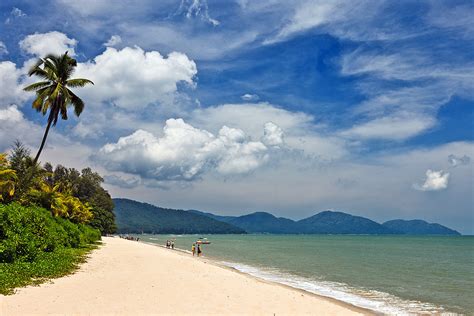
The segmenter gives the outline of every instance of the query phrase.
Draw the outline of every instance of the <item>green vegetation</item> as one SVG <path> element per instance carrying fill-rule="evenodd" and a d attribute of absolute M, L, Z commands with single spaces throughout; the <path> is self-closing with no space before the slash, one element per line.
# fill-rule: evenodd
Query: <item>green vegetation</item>
<path fill-rule="evenodd" d="M 45 116 L 49 110 L 48 123 L 39 150 L 33 161 L 37 163 L 40 155 L 45 143 L 51 125 L 55 126 L 58 120 L 59 114 L 63 120 L 67 120 L 67 107 L 71 105 L 74 107 L 74 111 L 77 117 L 81 114 L 84 108 L 84 101 L 72 92 L 69 88 L 83 87 L 88 84 L 93 84 L 93 82 L 87 79 L 70 79 L 77 65 L 77 61 L 69 56 L 67 51 L 65 54 L 59 56 L 50 54 L 43 58 L 39 59 L 35 65 L 30 69 L 28 74 L 31 76 L 35 75 L 44 80 L 32 84 L 24 88 L 25 91 L 36 91 L 36 98 L 32 104 L 33 108 Z"/>
<path fill-rule="evenodd" d="M 114 210 L 117 220 L 118 232 L 123 233 L 154 233 L 165 234 L 169 233 L 184 234 L 208 233 L 223 234 L 234 234 L 245 233 L 244 230 L 229 224 L 201 215 L 189 211 L 160 208 L 146 203 L 142 203 L 127 199 L 114 199 L 115 208 Z"/>
<path fill-rule="evenodd" d="M 59 116 L 66 121 L 68 117 L 68 107 L 72 106 L 77 117 L 81 114 L 85 106 L 83 101 L 71 89 L 94 83 L 87 79 L 70 79 L 77 65 L 76 60 L 68 56 L 67 52 L 61 56 L 49 55 L 39 60 L 29 71 L 30 76 L 38 76 L 43 80 L 27 86 L 23 90 L 37 92 L 31 107 L 44 115 L 48 114 L 47 124 L 40 147 L 34 159 L 30 155 L 30 151 L 17 140 L 9 155 L 0 153 L 0 293 L 7 294 L 12 293 L 15 287 L 39 283 L 46 279 L 61 276 L 70 272 L 84 259 L 85 255 L 104 234 L 112 233 L 116 230 L 112 199 L 106 190 L 101 187 L 103 179 L 89 168 L 80 171 L 59 165 L 54 168 L 49 162 L 41 166 L 38 161 L 46 141 L 51 126 L 56 126 Z"/>
<path fill-rule="evenodd" d="M 85 253 L 92 247 L 91 245 L 100 239 L 100 231 L 84 224 L 77 224 L 58 216 L 53 217 L 49 211 L 39 207 L 31 206 L 25 207 L 16 202 L 8 205 L 0 204 L 0 293 L 5 294 L 11 293 L 15 287 L 33 283 L 37 284 L 47 278 L 61 276 L 71 271 L 83 258 Z"/>
<path fill-rule="evenodd" d="M 84 260 L 86 254 L 101 237 L 101 234 L 113 233 L 115 229 L 115 220 L 112 212 L 113 202 L 107 191 L 101 187 L 103 179 L 89 168 L 85 168 L 80 172 L 73 168 L 67 168 L 59 165 L 55 168 L 47 162 L 43 168 L 31 158 L 28 150 L 21 143 L 16 142 L 9 156 L 0 153 L 0 293 L 5 294 L 12 293 L 15 287 L 39 283 L 49 278 L 61 276 L 71 272 Z"/>
<path fill-rule="evenodd" d="M 18 202 L 23 205 L 36 205 L 51 211 L 52 216 L 65 218 L 75 223 L 86 223 L 95 228 L 99 229 L 103 235 L 112 233 L 116 231 L 113 209 L 113 202 L 107 191 L 101 185 L 104 179 L 87 167 L 80 172 L 73 168 L 69 168 L 59 165 L 55 168 L 47 162 L 42 168 L 30 157 L 30 152 L 20 142 L 16 142 L 8 158 L 0 163 L 0 193 L 2 193 L 2 203 Z M 6 184 L 2 190 L 2 183 Z M 5 180 L 2 179 L 2 170 Z"/>
<path fill-rule="evenodd" d="M 6 295 L 14 293 L 14 289 L 28 285 L 37 285 L 43 283 L 49 279 L 56 278 L 69 274 L 78 268 L 79 264 L 85 261 L 86 254 L 97 246 L 90 245 L 78 248 L 61 248 L 53 252 L 45 252 L 40 254 L 34 262 L 25 262 L 21 261 L 12 263 L 0 263 L 0 294 Z"/>

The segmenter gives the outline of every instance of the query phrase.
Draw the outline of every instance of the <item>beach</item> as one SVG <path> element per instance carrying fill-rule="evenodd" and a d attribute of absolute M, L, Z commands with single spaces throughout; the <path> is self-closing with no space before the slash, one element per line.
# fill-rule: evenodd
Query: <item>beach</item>
<path fill-rule="evenodd" d="M 354 307 L 348 304 L 249 276 L 221 266 L 206 257 L 197 258 L 185 253 L 138 242 L 104 236 L 102 246 L 90 254 L 88 260 L 74 274 L 47 282 L 39 286 L 19 289 L 14 295 L 0 297 L 0 315 L 42 315 L 55 314 L 94 315 L 143 315 L 147 314 L 202 315 L 369 315 L 369 311 Z"/>

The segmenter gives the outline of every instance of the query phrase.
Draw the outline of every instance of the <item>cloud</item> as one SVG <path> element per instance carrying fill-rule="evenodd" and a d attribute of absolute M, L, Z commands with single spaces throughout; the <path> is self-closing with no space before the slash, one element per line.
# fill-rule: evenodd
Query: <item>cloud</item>
<path fill-rule="evenodd" d="M 284 134 L 282 129 L 277 125 L 272 122 L 266 122 L 264 126 L 264 136 L 262 137 L 262 141 L 265 145 L 272 146 L 277 146 L 283 144 L 284 142 L 283 137 L 284 139 Z"/>
<path fill-rule="evenodd" d="M 426 172 L 426 178 L 425 182 L 421 185 L 415 184 L 413 186 L 416 190 L 425 191 L 437 191 L 445 189 L 448 187 L 449 173 L 445 172 L 442 170 L 438 171 L 434 171 L 430 169 L 429 168 Z"/>
<path fill-rule="evenodd" d="M 128 136 L 122 137 L 115 143 L 109 143 L 102 147 L 95 159 L 103 165 L 109 171 L 120 171 L 159 181 L 191 181 L 197 179 L 206 171 L 214 170 L 223 175 L 244 174 L 256 169 L 268 160 L 268 148 L 261 142 L 251 141 L 242 130 L 223 126 L 216 135 L 202 129 L 198 129 L 186 123 L 181 119 L 168 119 L 163 130 L 163 137 L 158 137 L 153 134 L 143 130 L 139 130 Z"/>
<path fill-rule="evenodd" d="M 118 35 L 112 35 L 106 43 L 104 43 L 104 46 L 111 47 L 115 46 L 123 42 L 120 36 Z"/>
<path fill-rule="evenodd" d="M 217 106 L 197 109 L 190 113 L 188 120 L 194 125 L 212 131 L 217 131 L 222 125 L 243 129 L 248 134 L 255 139 L 260 138 L 262 129 L 269 121 L 275 124 L 284 132 L 285 144 L 293 149 L 303 151 L 303 155 L 315 156 L 323 160 L 328 160 L 338 159 L 348 154 L 346 141 L 342 137 L 324 133 L 321 129 L 323 128 L 317 125 L 313 116 L 307 113 L 291 111 L 284 109 L 266 102 L 259 103 L 224 104 Z"/>
<path fill-rule="evenodd" d="M 19 104 L 27 100 L 27 95 L 22 89 L 21 85 L 23 73 L 22 69 L 17 69 L 16 65 L 12 62 L 8 61 L 0 62 L 0 83 L 1 81 L 0 89 L 0 109 L 2 105 Z"/>
<path fill-rule="evenodd" d="M 77 41 L 68 37 L 63 33 L 56 31 L 52 31 L 47 33 L 35 33 L 35 34 L 26 36 L 19 44 L 21 49 L 25 52 L 29 54 L 34 55 L 38 57 L 43 57 L 49 54 L 62 54 L 68 51 L 69 56 L 75 56 L 75 48 L 77 44 Z"/>
<path fill-rule="evenodd" d="M 381 40 L 400 36 L 401 30 L 397 28 L 397 23 L 389 23 L 396 18 L 380 13 L 386 9 L 388 1 L 380 1 L 376 2 L 363 0 L 355 0 L 351 1 L 341 0 L 328 1 L 320 0 L 310 0 L 308 1 L 299 1 L 292 5 L 287 6 L 286 9 L 289 14 L 284 18 L 285 23 L 281 24 L 276 34 L 269 37 L 263 42 L 266 44 L 271 44 L 276 42 L 283 41 L 307 31 L 315 29 L 322 33 L 327 33 L 334 36 L 355 41 L 372 40 Z M 384 17 L 386 23 L 379 23 L 380 16 Z"/>
<path fill-rule="evenodd" d="M 141 184 L 140 178 L 131 176 L 132 177 L 126 177 L 115 175 L 105 175 L 104 178 L 105 183 L 109 184 L 123 188 L 128 188 L 128 189 L 136 187 Z"/>
<path fill-rule="evenodd" d="M 16 7 L 14 7 L 11 12 L 10 14 L 15 17 L 23 17 L 27 15 L 20 9 Z"/>
<path fill-rule="evenodd" d="M 193 17 L 200 17 L 202 20 L 211 24 L 214 26 L 218 26 L 220 23 L 219 21 L 210 17 L 209 12 L 208 5 L 206 0 L 181 0 L 180 5 L 175 15 L 183 15 L 189 19 Z"/>
<path fill-rule="evenodd" d="M 395 115 L 378 118 L 369 121 L 365 123 L 355 125 L 351 128 L 340 133 L 341 136 L 350 138 L 367 140 L 374 139 L 383 139 L 401 141 L 417 135 L 435 125 L 435 120 L 429 116 L 425 116 L 414 113 L 403 112 Z"/>
<path fill-rule="evenodd" d="M 1 41 L 0 42 L 0 58 L 3 55 L 5 55 L 9 53 L 5 44 Z"/>
<path fill-rule="evenodd" d="M 151 103 L 160 102 L 168 102 L 173 99 L 178 89 L 177 85 L 181 82 L 193 85 L 193 78 L 197 72 L 196 64 L 184 54 L 176 52 L 170 53 L 166 58 L 156 51 L 146 52 L 138 47 L 126 47 L 120 50 L 108 47 L 103 53 L 95 57 L 93 61 L 78 64 L 75 76 L 87 78 L 93 81 L 95 85 L 86 87 L 81 90 L 83 95 L 91 101 L 100 102 L 110 102 L 121 108 L 130 110 L 143 108 Z"/>
<path fill-rule="evenodd" d="M 11 105 L 7 106 L 0 106 L 0 153 L 10 148 L 10 147 L 17 138 L 28 145 L 37 145 L 33 143 L 40 137 L 41 137 L 42 131 L 41 127 L 27 120 L 16 105 Z"/>
<path fill-rule="evenodd" d="M 448 161 L 453 168 L 459 166 L 463 165 L 467 165 L 469 164 L 471 159 L 470 158 L 469 156 L 465 155 L 461 157 L 460 157 L 452 154 L 448 156 Z"/>
<path fill-rule="evenodd" d="M 229 52 L 234 51 L 256 40 L 260 32 L 254 29 L 254 24 L 248 28 L 243 28 L 240 20 L 243 16 L 239 14 L 231 16 L 232 23 L 228 23 L 229 19 L 224 23 L 226 27 L 217 26 L 220 21 L 211 15 L 206 1 L 200 0 L 184 0 L 182 7 L 179 2 L 168 0 L 157 1 L 149 0 L 142 0 L 139 5 L 129 1 L 118 2 L 111 6 L 109 2 L 102 0 L 79 2 L 71 0 L 56 0 L 57 6 L 61 11 L 71 12 L 70 19 L 76 20 L 81 32 L 87 32 L 90 37 L 101 37 L 100 41 L 104 42 L 102 32 L 113 26 L 113 34 L 119 34 L 130 43 L 137 45 L 147 50 L 158 50 L 164 52 L 177 51 L 182 52 L 194 59 L 202 59 L 213 60 Z M 80 24 L 84 19 L 88 21 L 87 25 Z M 213 3 L 219 9 L 223 8 L 220 4 Z M 253 22 L 254 18 L 250 17 L 248 22 Z M 226 6 L 231 9 L 236 6 Z M 263 25 L 258 28 L 266 29 Z"/>
<path fill-rule="evenodd" d="M 474 26 L 472 22 L 472 17 L 474 14 L 474 8 L 471 3 L 464 4 L 460 3 L 452 6 L 447 6 L 442 2 L 433 2 L 427 17 L 428 22 L 434 26 L 449 30 L 451 35 L 460 36 L 464 38 L 472 39 L 474 36 Z"/>
<path fill-rule="evenodd" d="M 5 24 L 9 24 L 14 20 L 18 18 L 21 18 L 27 16 L 22 10 L 16 7 L 15 7 L 11 10 L 10 15 L 5 21 Z"/>
<path fill-rule="evenodd" d="M 314 118 L 312 115 L 301 112 L 293 112 L 266 102 L 250 103 L 224 104 L 212 107 L 200 108 L 193 111 L 189 118 L 194 125 L 201 126 L 209 130 L 216 130 L 224 125 L 241 128 L 254 137 L 261 135 L 261 131 L 265 123 L 270 121 L 278 125 L 284 130 L 304 129 L 312 125 Z"/>
<path fill-rule="evenodd" d="M 242 94 L 241 99 L 248 102 L 251 101 L 257 101 L 259 100 L 259 96 L 256 94 L 251 94 L 247 93 L 243 95 Z"/>
<path fill-rule="evenodd" d="M 267 43 L 273 43 L 273 42 L 285 39 L 292 35 L 324 24 L 328 22 L 329 18 L 334 17 L 338 13 L 336 1 L 325 3 L 320 1 L 315 3 L 307 2 L 297 7 L 289 22 L 283 27 L 281 29 L 275 37 L 267 40 Z"/>

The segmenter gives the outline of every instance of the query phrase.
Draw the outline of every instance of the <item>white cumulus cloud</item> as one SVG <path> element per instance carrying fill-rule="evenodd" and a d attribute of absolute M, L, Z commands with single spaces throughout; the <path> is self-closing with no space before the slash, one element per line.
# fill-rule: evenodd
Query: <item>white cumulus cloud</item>
<path fill-rule="evenodd" d="M 47 33 L 37 33 L 30 35 L 26 36 L 19 44 L 21 49 L 27 53 L 39 57 L 43 57 L 49 54 L 62 54 L 68 51 L 69 56 L 75 56 L 75 48 L 78 42 L 74 39 L 69 38 L 66 34 L 56 31 L 52 31 Z"/>
<path fill-rule="evenodd" d="M 146 52 L 138 47 L 127 47 L 121 50 L 109 47 L 102 53 L 95 57 L 93 61 L 78 64 L 75 76 L 87 78 L 93 81 L 95 85 L 90 85 L 82 89 L 82 95 L 92 101 L 101 102 L 109 101 L 122 108 L 129 109 L 142 108 L 153 102 L 165 102 L 173 99 L 174 93 L 178 91 L 177 83 L 184 82 L 193 85 L 193 78 L 197 72 L 196 64 L 184 54 L 177 52 L 170 53 L 166 58 L 157 51 Z"/>
<path fill-rule="evenodd" d="M 27 95 L 22 89 L 21 85 L 22 73 L 22 69 L 17 69 L 15 64 L 9 61 L 0 62 L 0 105 L 5 104 L 21 103 L 27 99 Z"/>
<path fill-rule="evenodd" d="M 435 170 L 428 169 L 426 172 L 426 179 L 424 183 L 422 185 L 414 184 L 413 187 L 418 190 L 423 191 L 436 191 L 446 189 L 448 185 L 449 176 L 450 174 L 442 170 L 438 171 L 433 171 Z"/>
<path fill-rule="evenodd" d="M 23 114 L 16 105 L 9 105 L 11 106 L 4 107 L 0 106 L 0 153 L 10 148 L 10 147 L 17 138 L 28 145 L 34 144 L 36 146 L 37 138 L 41 137 L 43 131 L 41 127 L 26 119 Z"/>
<path fill-rule="evenodd" d="M 120 36 L 118 35 L 112 35 L 106 43 L 104 43 L 104 46 L 111 47 L 115 46 L 123 42 Z"/>
<path fill-rule="evenodd" d="M 119 171 L 141 176 L 141 177 L 161 181 L 175 180 L 182 181 L 190 181 L 196 179 L 203 173 L 210 170 L 215 170 L 222 175 L 241 174 L 251 172 L 266 162 L 268 158 L 268 149 L 263 143 L 249 139 L 242 130 L 223 126 L 216 135 L 202 129 L 198 129 L 186 123 L 181 119 L 168 119 L 165 124 L 162 137 L 158 137 L 151 133 L 140 129 L 128 136 L 122 137 L 115 143 L 109 143 L 102 147 L 95 158 L 107 169 L 111 171 Z"/>
<path fill-rule="evenodd" d="M 283 144 L 284 140 L 283 139 L 284 135 L 283 131 L 279 126 L 272 122 L 266 122 L 264 126 L 264 135 L 262 138 L 262 142 L 267 145 L 270 146 L 277 146 Z"/>
<path fill-rule="evenodd" d="M 313 156 L 315 155 L 325 160 L 331 160 L 339 158 L 347 154 L 345 140 L 339 137 L 330 136 L 320 133 L 318 125 L 314 123 L 314 117 L 309 114 L 301 112 L 294 112 L 283 109 L 266 102 L 259 103 L 225 104 L 217 106 L 197 109 L 191 113 L 189 118 L 193 125 L 203 127 L 211 131 L 216 131 L 223 125 L 239 128 L 246 131 L 249 135 L 255 139 L 261 137 L 262 126 L 269 122 L 272 122 L 280 127 L 285 133 L 284 138 L 285 144 L 294 149 L 302 150 L 305 153 Z"/>

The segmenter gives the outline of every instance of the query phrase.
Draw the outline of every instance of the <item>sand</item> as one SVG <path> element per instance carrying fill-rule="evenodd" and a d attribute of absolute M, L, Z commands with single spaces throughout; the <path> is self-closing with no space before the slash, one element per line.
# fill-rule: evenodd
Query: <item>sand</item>
<path fill-rule="evenodd" d="M 36 287 L 28 287 L 17 290 L 16 294 L 8 296 L 0 296 L 0 315 L 44 315 L 48 314 L 87 315 L 145 315 L 156 314 L 179 315 L 363 315 L 369 312 L 343 303 L 273 283 L 266 282 L 231 270 L 220 266 L 206 258 L 195 258 L 187 254 L 147 244 L 117 238 L 107 237 L 103 239 L 103 246 L 91 253 L 90 257 L 75 274 L 56 279 Z"/>

